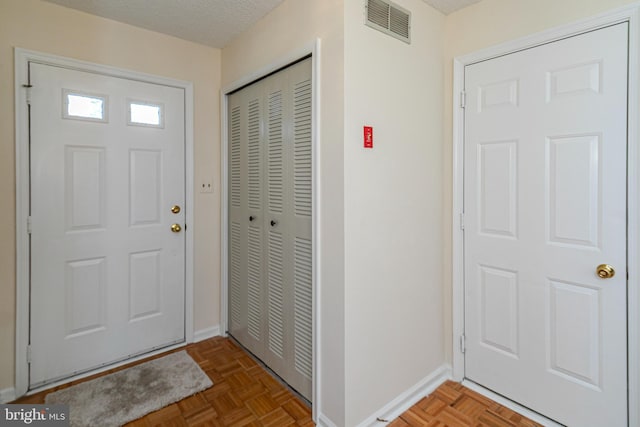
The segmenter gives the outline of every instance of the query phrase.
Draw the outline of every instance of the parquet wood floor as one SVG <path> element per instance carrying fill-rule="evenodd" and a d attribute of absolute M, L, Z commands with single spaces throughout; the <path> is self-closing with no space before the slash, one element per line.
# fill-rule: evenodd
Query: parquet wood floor
<path fill-rule="evenodd" d="M 128 427 L 175 427 L 179 426 L 208 427 L 257 427 L 314 426 L 311 409 L 274 378 L 231 340 L 226 338 L 217 337 L 194 344 L 187 345 L 186 350 L 215 384 L 210 388 L 127 424 Z M 43 403 L 46 394 L 93 378 L 123 369 L 167 354 L 166 353 L 137 362 L 85 379 L 61 386 L 20 399 L 14 403 Z"/>
<path fill-rule="evenodd" d="M 293 427 L 297 426 L 310 427 L 315 425 L 311 418 L 311 409 L 274 378 L 231 340 L 226 338 L 218 337 L 186 346 L 186 350 L 214 382 L 213 387 L 129 423 L 127 427 L 173 427 L 181 426 L 214 427 Z M 424 398 L 394 421 L 388 424 L 389 427 L 423 426 L 434 427 L 465 427 L 469 426 L 512 427 L 533 427 L 537 424 L 454 382 L 446 382 L 430 395 Z M 43 403 L 47 393 L 123 369 L 167 354 L 156 356 L 29 396 L 20 399 L 13 403 Z"/>
<path fill-rule="evenodd" d="M 454 427 L 536 427 L 540 425 L 457 383 L 451 381 L 447 381 L 404 413 L 397 419 L 390 423 L 388 427 L 443 427 L 447 426 Z"/>

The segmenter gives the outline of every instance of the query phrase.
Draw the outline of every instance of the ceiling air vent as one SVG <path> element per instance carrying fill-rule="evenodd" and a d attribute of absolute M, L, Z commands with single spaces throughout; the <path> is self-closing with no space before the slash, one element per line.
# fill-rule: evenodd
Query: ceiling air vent
<path fill-rule="evenodd" d="M 366 25 L 378 30 L 391 36 L 410 44 L 410 12 L 393 3 L 381 0 L 366 0 Z"/>

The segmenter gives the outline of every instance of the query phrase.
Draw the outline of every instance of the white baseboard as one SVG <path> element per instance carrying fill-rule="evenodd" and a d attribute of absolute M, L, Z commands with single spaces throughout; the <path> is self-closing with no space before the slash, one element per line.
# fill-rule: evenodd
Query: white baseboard
<path fill-rule="evenodd" d="M 0 390 L 0 404 L 4 404 L 12 401 L 16 399 L 16 397 L 15 388 L 11 387 L 13 388 L 8 388 Z"/>
<path fill-rule="evenodd" d="M 334 423 L 328 418 L 323 414 L 319 414 L 317 422 L 317 427 L 337 427 L 335 423 Z"/>
<path fill-rule="evenodd" d="M 398 396 L 374 414 L 370 416 L 358 425 L 358 427 L 372 427 L 385 425 L 398 417 L 421 399 L 429 394 L 452 376 L 452 370 L 450 365 L 444 364 L 438 368 L 418 383 Z M 388 421 L 378 421 L 378 419 L 389 420 Z"/>
<path fill-rule="evenodd" d="M 193 337 L 193 342 L 196 343 L 213 337 L 220 336 L 220 325 L 215 326 L 199 330 L 194 332 Z"/>

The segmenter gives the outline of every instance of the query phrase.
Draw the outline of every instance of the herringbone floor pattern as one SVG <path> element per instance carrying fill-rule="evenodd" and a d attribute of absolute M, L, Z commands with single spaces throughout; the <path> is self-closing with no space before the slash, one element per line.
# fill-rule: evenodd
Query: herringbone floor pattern
<path fill-rule="evenodd" d="M 214 382 L 213 387 L 127 424 L 127 427 L 175 427 L 179 426 L 208 427 L 293 427 L 297 426 L 312 427 L 311 409 L 277 381 L 231 340 L 217 337 L 186 346 L 186 350 Z M 454 382 L 447 382 L 387 426 L 392 427 L 418 426 L 439 427 L 477 427 L 481 426 L 502 427 L 531 427 L 537 424 Z M 150 358 L 20 399 L 13 403 L 43 403 L 45 394 L 54 391 L 144 362 Z"/>

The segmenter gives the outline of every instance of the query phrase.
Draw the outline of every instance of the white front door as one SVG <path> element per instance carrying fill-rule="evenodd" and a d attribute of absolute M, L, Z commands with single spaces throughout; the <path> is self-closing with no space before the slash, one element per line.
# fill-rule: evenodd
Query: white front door
<path fill-rule="evenodd" d="M 627 426 L 626 221 L 627 77 L 628 24 L 624 23 L 471 65 L 466 67 L 464 215 L 465 219 L 465 377 L 565 425 L 573 426 Z M 608 264 L 616 273 L 608 279 L 609 269 Z"/>
<path fill-rule="evenodd" d="M 173 223 L 184 229 L 185 177 L 184 157 L 185 135 L 184 89 L 34 63 L 30 63 L 31 100 L 30 105 L 31 253 L 30 388 L 35 387 L 160 347 L 184 341 L 185 235 Z"/>

